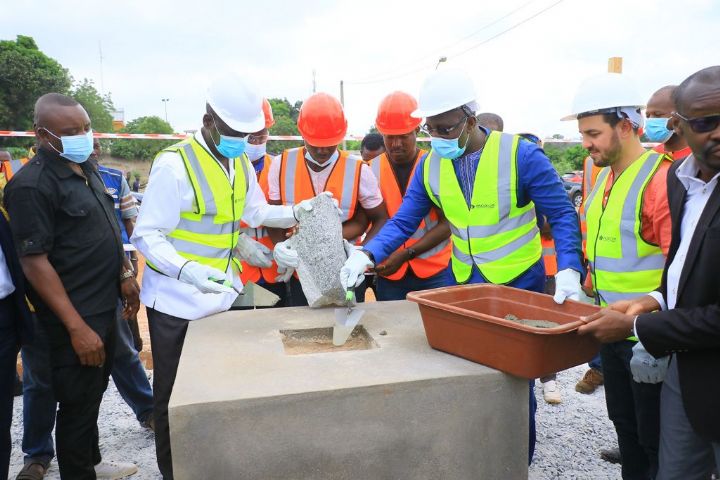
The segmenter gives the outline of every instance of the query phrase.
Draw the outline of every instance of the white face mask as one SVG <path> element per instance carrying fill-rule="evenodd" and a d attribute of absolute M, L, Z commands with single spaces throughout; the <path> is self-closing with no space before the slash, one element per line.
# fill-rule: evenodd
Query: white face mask
<path fill-rule="evenodd" d="M 245 148 L 245 153 L 252 162 L 255 162 L 262 158 L 266 153 L 267 143 L 264 143 L 256 145 L 248 142 Z"/>
<path fill-rule="evenodd" d="M 313 159 L 309 151 L 306 151 L 305 155 L 305 159 L 311 163 L 316 165 L 322 168 L 324 168 L 332 164 L 336 161 L 339 156 L 339 154 L 337 150 L 336 150 L 330 158 L 329 160 L 322 164 Z"/>

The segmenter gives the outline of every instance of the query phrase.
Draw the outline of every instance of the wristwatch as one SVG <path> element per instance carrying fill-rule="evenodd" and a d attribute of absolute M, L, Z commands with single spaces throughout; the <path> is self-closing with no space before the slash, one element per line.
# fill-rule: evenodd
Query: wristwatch
<path fill-rule="evenodd" d="M 406 250 L 408 253 L 408 255 L 409 259 L 413 259 L 416 257 L 416 253 L 415 249 L 411 248 L 406 248 Z"/>
<path fill-rule="evenodd" d="M 129 278 L 133 278 L 134 277 L 134 273 L 133 270 L 129 269 L 129 270 L 122 271 L 124 272 L 120 275 L 120 282 L 122 282 L 127 279 Z"/>

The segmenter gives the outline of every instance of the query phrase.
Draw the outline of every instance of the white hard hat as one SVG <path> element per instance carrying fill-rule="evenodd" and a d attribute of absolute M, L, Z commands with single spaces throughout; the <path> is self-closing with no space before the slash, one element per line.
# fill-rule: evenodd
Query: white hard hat
<path fill-rule="evenodd" d="M 604 73 L 586 79 L 580 86 L 573 100 L 571 114 L 561 118 L 562 121 L 578 119 L 578 115 L 597 112 L 602 114 L 604 110 L 623 107 L 632 107 L 636 109 L 644 108 L 645 102 L 632 79 L 623 74 L 613 73 Z"/>
<path fill-rule="evenodd" d="M 449 68 L 435 71 L 426 78 L 421 88 L 418 98 L 418 109 L 412 112 L 411 116 L 416 118 L 431 117 L 460 107 L 476 100 L 476 95 L 474 83 L 468 74 L 464 70 Z"/>
<path fill-rule="evenodd" d="M 265 128 L 265 117 L 263 111 L 263 97 L 259 93 L 254 84 L 247 79 L 233 73 L 228 73 L 212 81 L 207 92 L 207 102 L 215 112 L 229 127 L 238 132 L 249 133 L 257 132 Z"/>

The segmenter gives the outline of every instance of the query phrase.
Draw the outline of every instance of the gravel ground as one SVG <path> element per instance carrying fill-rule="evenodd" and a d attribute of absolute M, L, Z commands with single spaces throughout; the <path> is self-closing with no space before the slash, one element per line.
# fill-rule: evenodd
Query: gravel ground
<path fill-rule="evenodd" d="M 621 479 L 619 466 L 606 463 L 600 459 L 598 453 L 600 449 L 616 447 L 616 440 L 612 425 L 607 418 L 603 388 L 590 395 L 582 395 L 574 391 L 574 384 L 584 374 L 586 367 L 580 366 L 558 374 L 558 379 L 564 402 L 559 405 L 548 405 L 543 400 L 539 381 L 536 385 L 536 395 L 538 402 L 537 422 L 538 434 L 534 463 L 530 468 L 529 478 L 533 480 L 558 479 Z M 111 381 L 102 405 L 99 419 L 101 451 L 106 460 L 131 461 L 138 465 L 140 471 L 131 478 L 139 480 L 152 480 L 161 479 L 155 463 L 155 452 L 153 434 L 139 425 L 131 411 L 123 401 Z M 12 479 L 22 466 L 21 440 L 22 436 L 22 399 L 16 397 L 12 432 L 13 442 L 10 470 Z M 54 461 L 46 479 L 60 479 L 57 465 Z"/>

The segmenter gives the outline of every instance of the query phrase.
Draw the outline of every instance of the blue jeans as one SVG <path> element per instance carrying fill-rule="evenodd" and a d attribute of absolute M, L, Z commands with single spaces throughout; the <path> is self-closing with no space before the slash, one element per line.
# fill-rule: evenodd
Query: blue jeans
<path fill-rule="evenodd" d="M 600 353 L 598 353 L 588 364 L 589 367 L 597 370 L 601 372 L 603 371 L 602 368 L 602 363 L 600 355 Z"/>
<path fill-rule="evenodd" d="M 537 263 L 520 276 L 508 284 L 510 286 L 540 293 L 544 293 L 545 285 L 545 272 L 543 260 L 541 258 Z M 537 407 L 534 391 L 534 380 L 529 380 L 529 453 L 528 464 L 531 464 L 534 454 L 536 439 L 536 423 L 535 419 Z M 489 283 L 482 275 L 475 265 L 474 267 L 471 276 L 467 283 L 471 284 L 484 283 Z M 451 284 L 457 283 L 448 268 Z"/>
<path fill-rule="evenodd" d="M 409 267 L 403 279 L 397 280 L 391 280 L 381 276 L 377 276 L 376 297 L 378 301 L 404 300 L 407 294 L 411 292 L 443 287 L 448 285 L 447 276 L 447 268 L 434 275 L 424 279 L 417 277 Z"/>
<path fill-rule="evenodd" d="M 22 449 L 25 454 L 25 463 L 41 463 L 47 466 L 55 455 L 52 433 L 55 422 L 57 403 L 54 397 L 51 382 L 51 371 L 49 351 L 49 341 L 47 332 L 34 316 L 35 330 L 34 343 L 22 348 L 23 374 L 23 434 Z M 133 411 L 139 422 L 146 420 L 153 410 L 152 390 L 137 352 L 134 348 L 132 336 L 129 326 L 121 317 L 121 311 L 118 307 L 117 316 L 117 331 L 115 349 L 113 360 L 112 377 L 121 396 Z"/>

